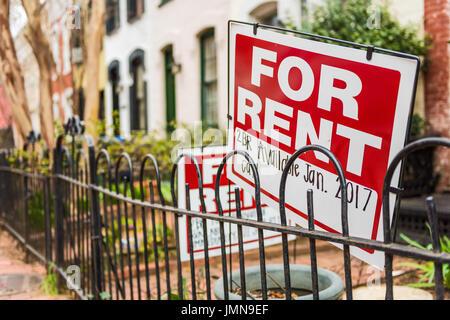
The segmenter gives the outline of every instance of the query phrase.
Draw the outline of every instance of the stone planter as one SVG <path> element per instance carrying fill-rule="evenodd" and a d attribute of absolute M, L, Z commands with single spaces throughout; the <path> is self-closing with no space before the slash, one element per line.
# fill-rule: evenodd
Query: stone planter
<path fill-rule="evenodd" d="M 319 296 L 319 300 L 336 300 L 342 295 L 344 288 L 343 282 L 339 276 L 333 272 L 324 269 L 318 268 Z M 312 293 L 295 298 L 295 300 L 313 300 L 312 292 L 311 267 L 303 265 L 290 265 L 291 281 L 291 286 L 294 291 L 296 289 L 310 292 Z M 247 291 L 256 290 L 261 289 L 260 270 L 259 266 L 254 267 L 245 268 L 246 286 Z M 278 283 L 284 286 L 284 269 L 283 265 L 267 265 L 266 270 Z M 215 297 L 220 300 L 224 300 L 223 278 L 219 278 L 215 284 L 214 289 Z M 275 289 L 280 288 L 274 281 L 267 277 L 267 285 L 268 289 Z M 238 284 L 240 284 L 240 270 L 232 272 L 232 279 Z M 230 292 L 229 295 L 229 300 L 241 300 L 241 296 Z M 232 288 L 236 288 L 235 283 Z"/>

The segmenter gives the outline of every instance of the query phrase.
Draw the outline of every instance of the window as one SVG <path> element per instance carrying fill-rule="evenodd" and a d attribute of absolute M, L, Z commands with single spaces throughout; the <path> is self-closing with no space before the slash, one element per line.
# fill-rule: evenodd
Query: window
<path fill-rule="evenodd" d="M 160 4 L 159 5 L 160 7 L 169 2 L 171 0 L 160 0 Z"/>
<path fill-rule="evenodd" d="M 144 78 L 145 73 L 144 58 L 144 53 L 142 50 L 138 49 L 131 54 L 130 59 L 130 73 L 133 80 L 133 84 L 130 88 L 130 110 L 131 130 L 140 130 L 147 131 L 147 84 Z"/>
<path fill-rule="evenodd" d="M 218 122 L 217 101 L 217 65 L 216 46 L 214 34 L 214 29 L 209 29 L 200 36 L 201 74 L 201 114 L 203 123 L 207 126 L 216 127 Z"/>
<path fill-rule="evenodd" d="M 98 116 L 99 120 L 103 120 L 105 119 L 105 115 L 104 94 L 104 90 L 101 90 L 99 94 L 99 114 Z"/>
<path fill-rule="evenodd" d="M 257 22 L 261 24 L 276 26 L 281 26 L 283 25 L 281 21 L 278 16 L 277 1 L 267 1 L 257 7 L 250 12 L 250 16 Z"/>
<path fill-rule="evenodd" d="M 277 13 L 278 12 L 273 12 L 268 15 L 261 18 L 260 19 L 260 23 L 262 24 L 276 26 L 279 24 Z"/>
<path fill-rule="evenodd" d="M 100 122 L 104 124 L 105 122 L 105 103 L 104 90 L 101 90 L 99 94 L 99 111 L 98 118 L 100 121 Z M 100 133 L 98 134 L 101 136 L 105 136 L 106 134 L 105 127 L 106 126 L 102 125 L 102 129 Z"/>
<path fill-rule="evenodd" d="M 106 14 L 105 12 L 106 20 L 106 33 L 109 34 L 113 32 L 115 30 L 119 28 L 120 24 L 120 0 L 107 0 L 106 5 Z"/>
<path fill-rule="evenodd" d="M 129 22 L 131 22 L 140 17 L 145 11 L 144 0 L 127 0 L 127 17 Z"/>
<path fill-rule="evenodd" d="M 113 124 L 114 136 L 120 136 L 120 117 L 119 98 L 120 84 L 119 86 L 120 76 L 120 63 L 116 60 L 109 65 L 108 70 L 108 78 L 110 82 L 111 87 L 112 99 L 112 111 L 113 109 L 112 116 Z"/>
<path fill-rule="evenodd" d="M 84 116 L 85 106 L 85 100 L 84 89 L 82 88 L 80 88 L 78 92 L 78 96 L 79 112 L 79 116 L 81 120 L 85 120 Z"/>

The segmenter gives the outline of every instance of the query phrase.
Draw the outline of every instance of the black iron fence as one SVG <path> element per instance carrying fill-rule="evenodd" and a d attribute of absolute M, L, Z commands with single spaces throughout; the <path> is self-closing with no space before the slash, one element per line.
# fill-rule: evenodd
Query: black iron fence
<path fill-rule="evenodd" d="M 391 193 L 401 194 L 405 190 L 391 187 L 391 180 L 396 168 L 409 153 L 432 146 L 450 147 L 450 140 L 440 138 L 427 138 L 410 143 L 393 160 L 386 174 L 383 192 L 383 220 L 384 242 L 349 236 L 348 223 L 346 178 L 337 158 L 326 148 L 311 145 L 298 150 L 290 159 L 283 172 L 280 187 L 280 224 L 264 221 L 261 207 L 259 177 L 257 167 L 249 155 L 241 151 L 233 151 L 226 156 L 218 169 L 216 181 L 220 181 L 227 159 L 243 156 L 250 164 L 254 179 L 257 220 L 242 219 L 239 188 L 235 190 L 236 216 L 224 215 L 217 183 L 215 196 L 219 214 L 206 213 L 203 200 L 202 175 L 195 157 L 187 154 L 179 156 L 173 165 L 170 184 L 172 203 L 168 204 L 163 192 L 158 164 L 152 155 L 145 156 L 138 168 L 134 168 L 130 155 L 123 152 L 114 163 L 105 149 L 96 151 L 93 143 L 74 119 L 66 127 L 66 133 L 59 137 L 53 155 L 52 173 L 44 174 L 28 168 L 15 169 L 5 163 L 0 168 L 0 223 L 22 242 L 27 250 L 44 263 L 53 263 L 62 281 L 69 281 L 77 297 L 83 299 L 213 299 L 213 281 L 212 268 L 220 268 L 222 273 L 223 299 L 230 299 L 230 294 L 239 291 L 242 299 L 257 299 L 248 289 L 243 239 L 243 228 L 257 228 L 260 290 L 262 299 L 269 299 L 268 290 L 279 287 L 287 300 L 295 297 L 295 275 L 291 272 L 289 235 L 309 238 L 310 269 L 307 275 L 311 297 L 319 300 L 321 287 L 318 271 L 316 241 L 323 240 L 343 245 L 343 257 L 345 293 L 347 299 L 352 299 L 352 269 L 350 263 L 350 246 L 383 251 L 386 259 L 385 269 L 386 299 L 393 299 L 393 255 L 434 262 L 435 295 L 437 299 L 444 299 L 443 264 L 450 264 L 450 253 L 442 253 L 435 205 L 432 197 L 427 199 L 428 218 L 432 233 L 433 250 L 420 249 L 394 242 L 396 221 L 389 221 L 389 197 Z M 336 209 L 342 220 L 342 234 L 317 231 L 314 226 L 313 189 L 303 196 L 308 205 L 309 229 L 286 225 L 285 188 L 290 167 L 301 154 L 312 151 L 321 152 L 330 158 L 339 177 L 342 193 L 341 207 Z M 185 210 L 178 208 L 175 181 L 179 160 L 188 158 L 196 168 L 202 212 L 191 210 L 188 199 Z M 193 248 L 192 219 L 201 219 L 203 232 L 204 258 L 196 262 L 191 249 L 189 262 L 182 262 L 180 256 L 180 234 L 179 217 L 187 217 L 188 247 Z M 268 270 L 264 234 L 266 230 L 281 233 L 282 244 L 283 274 L 279 282 Z M 236 226 L 238 237 L 238 277 L 233 278 L 231 257 L 226 249 L 225 224 Z M 211 258 L 208 253 L 208 221 L 216 221 L 219 225 L 221 256 Z M 185 185 L 186 195 L 190 193 L 190 185 Z M 72 276 L 78 271 L 79 278 Z"/>

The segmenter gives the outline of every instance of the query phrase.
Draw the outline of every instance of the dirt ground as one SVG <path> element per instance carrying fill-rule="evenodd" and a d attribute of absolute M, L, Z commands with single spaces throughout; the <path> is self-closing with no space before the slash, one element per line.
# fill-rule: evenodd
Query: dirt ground
<path fill-rule="evenodd" d="M 21 274 L 45 276 L 46 272 L 45 267 L 41 264 L 35 261 L 31 261 L 29 264 L 25 263 L 25 254 L 18 242 L 13 238 L 5 230 L 0 228 L 0 276 L 15 274 Z M 0 296 L 0 300 L 64 300 L 70 298 L 64 295 L 54 296 L 48 296 L 39 288 L 31 291 L 13 295 L 5 296 Z"/>

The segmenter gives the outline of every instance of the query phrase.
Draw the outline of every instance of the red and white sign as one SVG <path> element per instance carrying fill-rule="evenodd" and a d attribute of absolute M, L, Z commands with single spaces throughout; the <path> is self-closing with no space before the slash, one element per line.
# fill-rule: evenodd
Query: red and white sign
<path fill-rule="evenodd" d="M 259 28 L 255 37 L 252 26 L 231 22 L 229 38 L 229 110 L 232 118 L 228 143 L 229 148 L 247 151 L 259 167 L 262 201 L 278 209 L 280 182 L 282 171 L 291 155 L 303 146 L 313 144 L 320 145 L 330 150 L 339 159 L 347 178 L 349 230 L 351 236 L 382 240 L 382 188 L 384 176 L 391 160 L 404 145 L 416 78 L 417 60 L 375 53 L 370 61 L 365 58 L 367 51 L 309 40 Z M 292 219 L 301 226 L 307 227 L 307 213 L 306 190 L 313 189 L 316 229 L 334 233 L 342 233 L 340 188 L 335 169 L 327 157 L 318 152 L 308 152 L 295 161 L 289 173 L 286 186 L 286 209 Z M 248 165 L 242 158 L 233 162 L 232 170 L 228 170 L 228 178 L 249 192 L 253 191 L 253 177 Z M 379 268 L 384 268 L 384 253 L 353 247 L 349 250 L 355 256 Z M 391 184 L 397 186 L 399 179 L 398 169 Z M 393 212 L 395 196 L 391 195 L 391 217 Z"/>
<path fill-rule="evenodd" d="M 194 156 L 199 164 L 202 176 L 204 200 L 207 213 L 218 214 L 217 204 L 215 198 L 215 186 L 218 167 L 227 153 L 226 147 L 216 146 L 212 147 L 198 148 L 180 150 L 180 152 Z M 180 208 L 186 208 L 186 199 L 185 184 L 189 183 L 191 209 L 195 211 L 201 211 L 201 206 L 198 187 L 197 173 L 194 164 L 185 156 L 179 163 L 178 172 L 178 202 Z M 220 187 L 219 192 L 224 216 L 236 216 L 235 185 L 226 178 L 227 165 L 225 165 L 220 181 Z M 204 258 L 204 240 L 202 218 L 191 218 L 192 230 L 194 259 Z M 207 222 L 209 257 L 221 255 L 221 243 L 219 222 L 208 220 Z M 256 207 L 253 194 L 240 190 L 240 197 L 241 214 L 243 219 L 257 220 L 256 215 Z M 180 245 L 181 261 L 189 261 L 191 250 L 189 246 L 187 216 L 179 217 Z M 224 223 L 225 243 L 227 253 L 232 252 L 238 252 L 238 233 L 236 224 Z M 258 229 L 249 227 L 242 227 L 244 250 L 258 248 Z M 264 221 L 280 224 L 280 212 L 263 204 L 262 209 Z M 264 230 L 264 246 L 281 243 L 281 234 L 276 232 Z M 293 236 L 289 236 L 288 241 L 296 238 Z"/>

